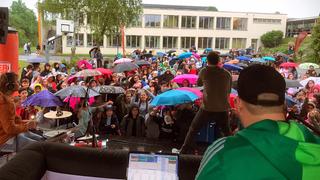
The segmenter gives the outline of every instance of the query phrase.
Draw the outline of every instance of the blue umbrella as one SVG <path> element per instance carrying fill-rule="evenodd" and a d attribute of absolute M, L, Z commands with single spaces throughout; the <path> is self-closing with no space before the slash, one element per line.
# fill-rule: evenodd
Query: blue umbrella
<path fill-rule="evenodd" d="M 224 68 L 231 71 L 239 71 L 243 70 L 243 68 L 239 66 L 232 64 L 224 64 L 223 67 Z"/>
<path fill-rule="evenodd" d="M 181 53 L 178 57 L 180 59 L 190 58 L 192 56 L 192 52 L 183 52 L 185 53 Z"/>
<path fill-rule="evenodd" d="M 231 90 L 231 94 L 239 95 L 238 94 L 237 89 L 236 91 L 233 87 Z"/>
<path fill-rule="evenodd" d="M 157 52 L 157 56 L 162 57 L 168 55 L 166 53 L 162 52 Z"/>
<path fill-rule="evenodd" d="M 260 58 L 254 58 L 249 61 L 253 62 L 257 62 L 264 63 L 266 62 L 264 59 Z"/>
<path fill-rule="evenodd" d="M 27 98 L 22 104 L 24 106 L 31 106 L 48 107 L 63 106 L 63 104 L 58 97 L 57 97 L 49 91 L 48 90 L 44 90 Z"/>
<path fill-rule="evenodd" d="M 249 61 L 252 59 L 246 56 L 239 56 L 235 58 L 241 61 Z"/>
<path fill-rule="evenodd" d="M 28 58 L 27 62 L 32 63 L 46 63 L 47 62 L 45 58 L 40 56 L 32 56 Z"/>
<path fill-rule="evenodd" d="M 167 106 L 174 105 L 188 103 L 192 102 L 198 99 L 199 97 L 193 93 L 188 91 L 178 90 L 169 90 L 157 96 L 152 100 L 151 104 L 152 106 L 169 105 Z"/>
<path fill-rule="evenodd" d="M 268 56 L 261 58 L 266 61 L 275 61 L 275 58 L 273 57 Z"/>
<path fill-rule="evenodd" d="M 289 107 L 295 106 L 293 105 L 297 104 L 297 101 L 295 99 L 288 95 L 285 95 L 285 97 L 286 105 Z"/>
<path fill-rule="evenodd" d="M 211 48 L 206 48 L 205 51 L 210 52 L 214 50 Z"/>

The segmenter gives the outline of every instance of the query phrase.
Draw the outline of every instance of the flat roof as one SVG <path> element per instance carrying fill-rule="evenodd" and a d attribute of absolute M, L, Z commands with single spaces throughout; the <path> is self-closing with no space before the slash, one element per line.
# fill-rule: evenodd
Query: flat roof
<path fill-rule="evenodd" d="M 209 8 L 214 7 L 216 6 L 195 6 L 177 5 L 172 5 L 154 4 L 143 4 L 143 8 L 150 9 L 163 9 L 180 10 L 184 10 L 201 11 L 219 12 L 234 13 L 243 13 L 260 14 L 265 14 L 282 15 L 286 15 L 288 14 L 276 13 L 268 13 L 250 12 L 243 12 L 225 11 L 219 11 L 219 8 L 218 11 L 214 11 Z"/>
<path fill-rule="evenodd" d="M 315 17 L 311 17 L 299 18 L 288 18 L 287 21 L 290 22 L 296 21 L 309 20 L 315 20 L 319 18 L 319 16 L 313 16 Z"/>

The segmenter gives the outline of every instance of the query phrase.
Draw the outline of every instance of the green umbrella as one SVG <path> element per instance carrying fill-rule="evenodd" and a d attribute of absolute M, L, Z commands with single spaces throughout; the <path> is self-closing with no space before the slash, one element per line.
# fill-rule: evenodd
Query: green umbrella
<path fill-rule="evenodd" d="M 319 65 L 318 65 L 314 63 L 303 63 L 299 65 L 299 68 L 302 69 L 308 70 L 310 66 L 313 66 L 315 69 L 320 68 Z"/>

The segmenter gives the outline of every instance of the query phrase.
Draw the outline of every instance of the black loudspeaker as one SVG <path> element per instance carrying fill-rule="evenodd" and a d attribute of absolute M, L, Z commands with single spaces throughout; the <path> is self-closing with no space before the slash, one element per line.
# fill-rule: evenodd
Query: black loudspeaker
<path fill-rule="evenodd" d="M 5 44 L 6 42 L 8 31 L 9 18 L 8 9 L 7 7 L 0 7 L 0 44 Z"/>
<path fill-rule="evenodd" d="M 8 90 L 12 91 L 15 87 L 15 81 L 14 83 L 15 78 L 13 73 L 8 73 L 4 74 L 6 75 L 7 82 L 6 86 L 7 90 Z"/>

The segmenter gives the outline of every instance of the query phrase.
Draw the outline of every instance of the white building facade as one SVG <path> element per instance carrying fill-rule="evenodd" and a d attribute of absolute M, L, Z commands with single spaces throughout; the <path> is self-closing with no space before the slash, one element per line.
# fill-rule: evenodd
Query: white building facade
<path fill-rule="evenodd" d="M 265 33 L 274 30 L 280 30 L 285 33 L 286 27 L 287 15 L 283 14 L 238 12 L 233 12 L 211 11 L 206 7 L 179 6 L 163 5 L 144 5 L 143 14 L 135 23 L 125 30 L 125 47 L 126 53 L 130 53 L 136 49 L 143 49 L 161 51 L 163 52 L 172 49 L 180 51 L 187 49 L 194 45 L 200 51 L 206 48 L 212 48 L 217 51 L 226 52 L 233 48 L 240 49 L 251 47 L 256 50 L 261 46 L 260 37 Z M 96 43 L 90 31 L 90 18 L 84 17 L 80 31 L 76 34 L 77 49 L 76 53 L 81 54 L 87 54 Z M 118 50 L 121 53 L 121 37 L 105 37 L 100 47 L 103 54 L 116 54 Z M 72 38 L 72 34 L 62 37 L 62 47 L 63 53 L 71 53 Z"/>

